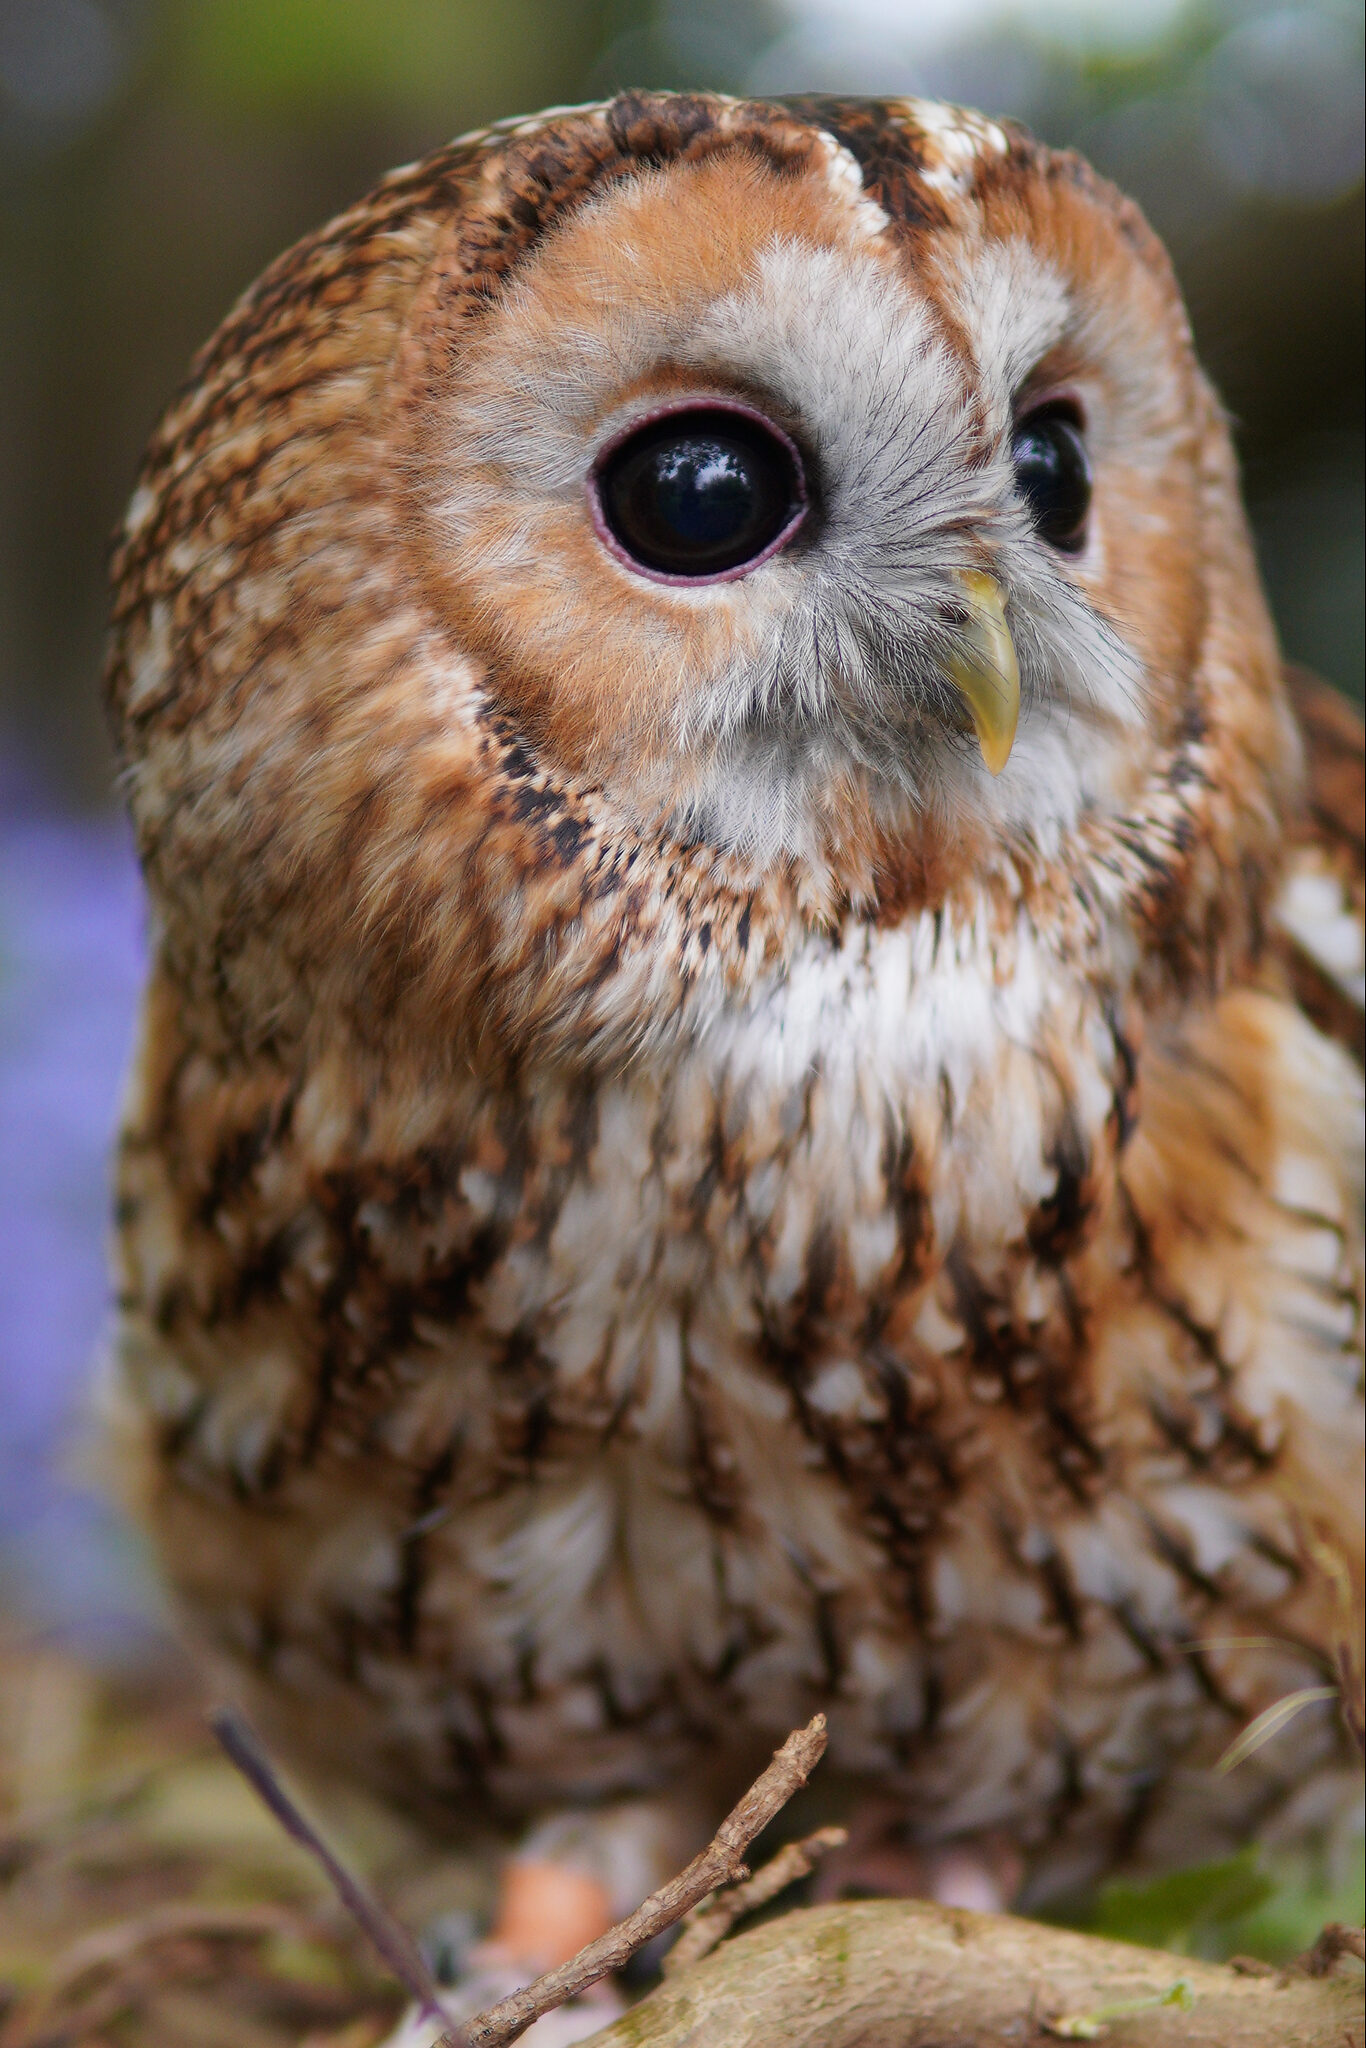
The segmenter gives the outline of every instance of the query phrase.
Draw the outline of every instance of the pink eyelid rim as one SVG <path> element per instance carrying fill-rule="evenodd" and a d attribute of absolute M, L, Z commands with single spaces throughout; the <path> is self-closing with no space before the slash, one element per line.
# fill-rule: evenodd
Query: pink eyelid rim
<path fill-rule="evenodd" d="M 1075 423 L 1084 434 L 1088 425 L 1087 411 L 1080 393 L 1073 385 L 1059 385 L 1031 395 L 1027 405 L 1015 418 L 1014 425 L 1019 426 L 1031 419 L 1038 413 L 1051 409 L 1066 407 L 1075 415 Z"/>
<path fill-rule="evenodd" d="M 663 404 L 633 417 L 610 437 L 596 453 L 584 487 L 594 531 L 608 552 L 637 576 L 663 586 L 690 589 L 741 579 L 781 550 L 804 523 L 810 504 L 802 456 L 792 437 L 760 410 L 735 399 L 700 396 Z M 602 508 L 597 479 L 605 462 L 620 447 L 645 427 L 663 419 L 700 412 L 733 414 L 762 428 L 788 451 L 797 483 L 798 501 L 789 520 L 762 551 L 730 569 L 694 576 L 658 571 L 640 563 L 624 549 L 608 527 Z"/>

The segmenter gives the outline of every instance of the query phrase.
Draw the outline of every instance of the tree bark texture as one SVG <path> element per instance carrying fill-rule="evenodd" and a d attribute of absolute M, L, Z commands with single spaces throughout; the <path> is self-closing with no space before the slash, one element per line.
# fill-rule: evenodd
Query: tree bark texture
<path fill-rule="evenodd" d="M 1056 2039 L 1104 2039 L 1131 2048 L 1364 2048 L 1362 1973 L 1352 1962 L 1319 1979 L 1295 1970 L 1255 1974 L 1013 1919 L 903 1900 L 849 1902 L 794 1911 L 728 1941 L 705 1959 L 672 1977 L 584 2048 L 1015 2048 L 1043 2048 Z M 1162 2003 L 1184 1980 L 1183 2004 Z"/>

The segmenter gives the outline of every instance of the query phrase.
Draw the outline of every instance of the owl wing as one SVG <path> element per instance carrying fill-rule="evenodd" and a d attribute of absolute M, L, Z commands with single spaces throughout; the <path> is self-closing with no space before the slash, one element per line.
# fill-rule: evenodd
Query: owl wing
<path fill-rule="evenodd" d="M 1363 720 L 1342 694 L 1300 667 L 1286 666 L 1285 681 L 1304 744 L 1306 763 L 1305 805 L 1292 833 L 1288 872 L 1274 915 L 1276 944 L 1297 1000 L 1319 1028 L 1346 1046 L 1361 1063 L 1366 1050 L 1363 1010 L 1363 913 L 1366 902 L 1366 822 L 1366 771 Z"/>

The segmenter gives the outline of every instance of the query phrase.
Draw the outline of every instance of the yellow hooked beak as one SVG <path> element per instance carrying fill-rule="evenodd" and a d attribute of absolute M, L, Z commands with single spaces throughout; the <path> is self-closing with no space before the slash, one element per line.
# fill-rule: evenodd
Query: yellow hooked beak
<path fill-rule="evenodd" d="M 966 598 L 969 623 L 943 664 L 945 674 L 964 698 L 974 725 L 984 763 L 993 777 L 1000 774 L 1012 751 L 1018 723 L 1020 696 L 1019 672 L 1014 647 L 1005 619 L 1002 593 L 995 579 L 983 572 L 960 572 L 957 579 Z"/>

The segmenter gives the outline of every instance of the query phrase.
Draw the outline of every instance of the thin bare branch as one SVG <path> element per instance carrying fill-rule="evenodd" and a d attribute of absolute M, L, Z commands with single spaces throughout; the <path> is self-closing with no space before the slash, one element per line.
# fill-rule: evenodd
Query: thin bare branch
<path fill-rule="evenodd" d="M 356 1879 L 301 1811 L 281 1782 L 259 1739 L 236 1711 L 225 1706 L 210 1713 L 210 1726 L 224 1751 L 293 1840 L 299 1843 L 319 1864 L 343 1904 L 369 1938 L 387 1967 L 416 2001 L 423 2017 L 445 2023 L 448 2017 L 441 2003 L 438 1986 L 410 1935 Z M 464 2048 L 458 2029 L 443 2037 L 450 2048 Z"/>
<path fill-rule="evenodd" d="M 89 1931 L 55 1960 L 46 1988 L 47 1996 L 54 2000 L 81 1978 L 97 1970 L 119 1970 L 142 1951 L 167 1941 L 191 1939 L 238 1942 L 285 1934 L 305 1938 L 318 1932 L 298 1909 L 278 1904 L 228 1904 L 174 1901 Z"/>
<path fill-rule="evenodd" d="M 739 1921 L 761 1908 L 787 1888 L 810 1874 L 817 1861 L 830 1850 L 847 1844 L 848 1832 L 840 1827 L 825 1827 L 798 1841 L 788 1843 L 750 1879 L 709 1896 L 688 1914 L 678 1939 L 664 1961 L 664 1975 L 671 1975 L 697 1962 L 712 1951 Z"/>
<path fill-rule="evenodd" d="M 1328 1923 L 1324 1927 L 1313 1947 L 1303 1959 L 1301 1966 L 1310 1977 L 1328 1976 L 1342 1955 L 1350 1955 L 1366 1964 L 1366 1930 L 1340 1923 Z"/>
<path fill-rule="evenodd" d="M 618 1969 L 650 1941 L 673 1926 L 707 1895 L 748 1875 L 742 1854 L 806 1781 L 827 1746 L 825 1715 L 818 1713 L 804 1730 L 795 1731 L 775 1754 L 772 1762 L 723 1822 L 710 1844 L 675 1878 L 645 1900 L 637 1910 L 566 1963 L 464 2023 L 464 2048 L 502 2048 L 519 2037 L 534 2021 Z M 449 2031 L 434 2048 L 461 2048 L 458 2034 Z"/>

